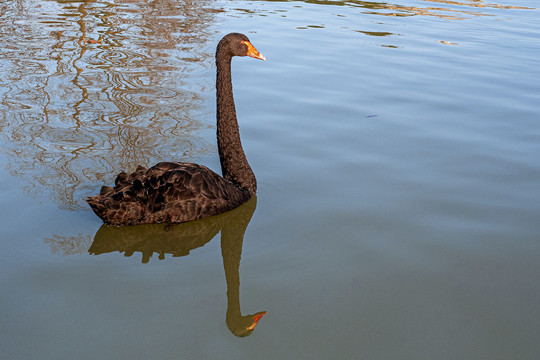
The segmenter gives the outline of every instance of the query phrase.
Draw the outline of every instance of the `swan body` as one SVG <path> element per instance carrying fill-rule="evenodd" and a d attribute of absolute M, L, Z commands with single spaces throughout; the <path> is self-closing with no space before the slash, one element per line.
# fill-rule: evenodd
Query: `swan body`
<path fill-rule="evenodd" d="M 107 225 L 133 225 L 147 223 L 181 223 L 215 215 L 234 209 L 254 196 L 257 189 L 256 179 L 243 151 L 240 139 L 232 89 L 231 72 L 231 61 L 233 56 L 248 56 L 259 59 L 266 60 L 253 46 L 244 34 L 232 33 L 225 36 L 219 43 L 216 50 L 216 61 L 217 141 L 223 177 L 204 166 L 192 163 L 168 162 L 161 162 L 148 169 L 140 166 L 130 174 L 123 172 L 117 176 L 114 187 L 103 186 L 99 194 L 86 199 L 92 209 Z"/>

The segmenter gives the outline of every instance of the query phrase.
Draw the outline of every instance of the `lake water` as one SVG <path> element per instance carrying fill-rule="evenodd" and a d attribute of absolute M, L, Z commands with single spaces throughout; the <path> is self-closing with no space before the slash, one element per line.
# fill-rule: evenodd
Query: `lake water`
<path fill-rule="evenodd" d="M 14 359 L 540 359 L 540 10 L 534 0 L 398 0 L 394 3 L 354 1 L 135 1 L 6 0 L 0 3 L 0 227 L 0 358 Z M 243 146 L 260 185 L 257 199 L 226 215 L 176 227 L 103 228 L 83 199 L 111 183 L 118 172 L 164 160 L 195 161 L 220 170 L 215 141 L 214 49 L 221 36 L 232 31 L 246 33 L 268 61 L 240 58 L 233 60 L 233 80 Z M 245 331 L 248 315 L 267 311 L 253 331 Z"/>

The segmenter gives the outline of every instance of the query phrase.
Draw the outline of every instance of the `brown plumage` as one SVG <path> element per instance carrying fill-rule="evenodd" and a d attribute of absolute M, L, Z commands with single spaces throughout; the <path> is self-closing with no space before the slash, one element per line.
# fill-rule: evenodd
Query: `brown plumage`
<path fill-rule="evenodd" d="M 215 215 L 234 209 L 251 198 L 256 192 L 257 186 L 255 177 L 243 151 L 240 139 L 232 89 L 231 74 L 231 61 L 233 56 L 248 56 L 266 60 L 251 44 L 245 35 L 236 33 L 227 34 L 219 43 L 216 52 L 216 62 L 217 140 L 223 177 L 204 166 L 192 163 L 162 162 L 148 169 L 139 166 L 131 175 L 123 172 L 117 176 L 114 187 L 103 186 L 99 195 L 87 198 L 87 201 L 93 210 L 105 223 L 113 225 L 131 225 L 147 223 L 180 223 Z"/>

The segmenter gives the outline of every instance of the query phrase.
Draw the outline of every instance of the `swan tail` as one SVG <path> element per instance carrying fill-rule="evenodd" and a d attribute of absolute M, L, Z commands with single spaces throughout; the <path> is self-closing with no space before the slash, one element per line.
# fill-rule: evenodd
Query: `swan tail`
<path fill-rule="evenodd" d="M 121 193 L 116 193 L 108 196 L 100 195 L 89 197 L 86 200 L 96 215 L 103 220 L 103 222 L 109 225 L 134 225 L 139 223 L 144 214 L 144 209 L 139 202 L 133 201 Z"/>

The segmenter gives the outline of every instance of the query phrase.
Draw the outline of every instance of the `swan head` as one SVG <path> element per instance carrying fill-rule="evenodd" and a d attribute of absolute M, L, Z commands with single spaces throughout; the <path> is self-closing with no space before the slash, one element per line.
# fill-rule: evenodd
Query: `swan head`
<path fill-rule="evenodd" d="M 246 35 L 238 33 L 231 33 L 224 36 L 218 45 L 218 53 L 224 53 L 230 56 L 248 56 L 253 58 L 262 60 L 266 60 L 265 56 L 259 53 L 259 52 L 251 43 Z"/>
<path fill-rule="evenodd" d="M 267 311 L 262 311 L 251 315 L 243 316 L 239 314 L 236 316 L 232 316 L 228 311 L 226 320 L 229 330 L 236 336 L 241 337 L 245 337 L 251 335 L 253 331 L 262 317 L 267 314 Z"/>

